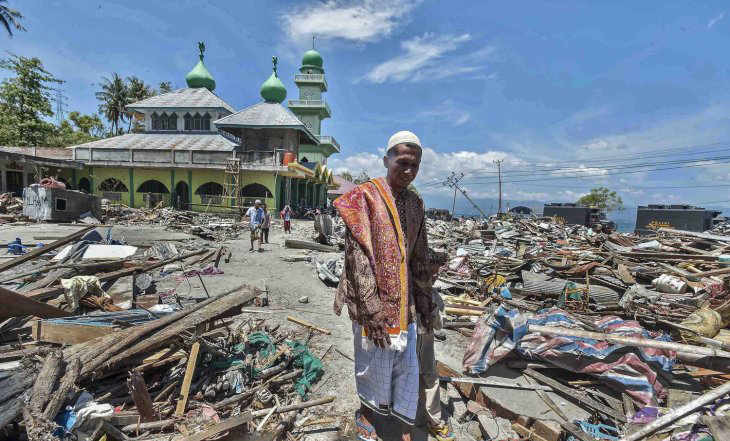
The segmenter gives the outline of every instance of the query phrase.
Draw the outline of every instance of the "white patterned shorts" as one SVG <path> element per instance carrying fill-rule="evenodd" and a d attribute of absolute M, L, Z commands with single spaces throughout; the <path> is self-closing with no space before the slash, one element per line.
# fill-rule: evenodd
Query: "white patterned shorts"
<path fill-rule="evenodd" d="M 409 324 L 407 334 L 407 344 L 405 350 L 397 351 L 388 348 L 384 349 L 378 348 L 373 345 L 365 345 L 361 326 L 353 322 L 354 343 L 355 375 L 357 391 L 362 404 L 382 415 L 392 415 L 409 425 L 414 425 L 418 403 L 419 371 L 417 352 L 417 328 L 415 323 Z"/>

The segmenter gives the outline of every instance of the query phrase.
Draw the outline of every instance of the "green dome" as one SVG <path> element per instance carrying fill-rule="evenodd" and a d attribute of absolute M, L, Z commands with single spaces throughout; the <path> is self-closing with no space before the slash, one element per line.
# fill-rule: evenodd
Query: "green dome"
<path fill-rule="evenodd" d="M 200 88 L 204 87 L 211 91 L 215 90 L 215 81 L 203 63 L 203 56 L 201 53 L 199 62 L 196 65 L 186 76 L 186 81 L 189 88 Z"/>
<path fill-rule="evenodd" d="M 274 71 L 266 81 L 261 86 L 260 91 L 261 95 L 265 101 L 276 102 L 280 103 L 286 99 L 287 93 L 285 86 Z"/>
<path fill-rule="evenodd" d="M 323 59 L 321 55 L 314 49 L 310 49 L 303 54 L 302 61 L 302 66 L 309 66 L 316 67 L 321 69 L 323 66 Z"/>

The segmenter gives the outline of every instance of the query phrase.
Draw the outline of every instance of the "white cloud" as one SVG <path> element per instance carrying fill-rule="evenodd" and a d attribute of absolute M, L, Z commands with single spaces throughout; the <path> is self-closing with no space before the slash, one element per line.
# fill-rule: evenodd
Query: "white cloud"
<path fill-rule="evenodd" d="M 471 118 L 471 114 L 461 106 L 455 104 L 452 99 L 450 99 L 443 102 L 441 105 L 428 110 L 422 110 L 415 115 L 415 119 L 440 119 L 448 122 L 456 126 L 462 125 L 468 122 Z"/>
<path fill-rule="evenodd" d="M 364 78 L 373 83 L 432 80 L 442 79 L 451 76 L 478 71 L 481 67 L 473 63 L 477 60 L 482 60 L 492 52 L 492 48 L 484 48 L 459 59 L 469 58 L 472 63 L 465 64 L 452 62 L 445 66 L 438 66 L 436 62 L 441 62 L 443 56 L 458 49 L 460 45 L 472 39 L 469 34 L 454 35 L 450 34 L 439 35 L 431 33 L 427 33 L 422 36 L 417 37 L 401 42 L 402 53 L 380 64 L 367 73 Z"/>
<path fill-rule="evenodd" d="M 331 0 L 321 3 L 308 2 L 283 14 L 282 19 L 285 25 L 285 31 L 292 41 L 299 42 L 310 39 L 314 34 L 317 38 L 330 39 L 338 38 L 358 42 L 368 42 L 380 40 L 391 35 L 396 28 L 406 20 L 411 10 L 419 4 L 421 0 L 364 0 L 354 1 Z"/>
<path fill-rule="evenodd" d="M 707 28 L 710 29 L 715 26 L 718 22 L 724 18 L 725 12 L 723 11 L 716 16 L 709 20 L 707 24 Z"/>

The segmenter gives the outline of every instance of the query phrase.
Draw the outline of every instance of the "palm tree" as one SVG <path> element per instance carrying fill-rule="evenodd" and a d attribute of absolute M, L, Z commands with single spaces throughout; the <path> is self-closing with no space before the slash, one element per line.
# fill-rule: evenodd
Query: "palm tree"
<path fill-rule="evenodd" d="M 129 103 L 134 103 L 146 99 L 155 95 L 154 90 L 142 80 L 135 76 L 127 77 L 127 94 Z M 133 121 L 135 120 L 135 112 L 129 111 L 125 113 L 129 120 L 128 133 L 131 131 Z"/>
<path fill-rule="evenodd" d="M 20 31 L 25 31 L 25 28 L 20 24 L 19 20 L 23 19 L 24 17 L 18 10 L 11 9 L 7 6 L 2 5 L 2 3 L 7 3 L 7 0 L 0 0 L 0 23 L 4 26 L 10 37 L 13 35 L 12 30 L 13 27 Z"/>
<path fill-rule="evenodd" d="M 102 77 L 103 82 L 98 84 L 102 89 L 96 93 L 96 98 L 101 102 L 99 105 L 99 112 L 105 116 L 112 125 L 113 134 L 117 135 L 119 132 L 120 123 L 126 119 L 125 108 L 129 101 L 127 86 L 124 80 L 117 73 L 113 73 L 111 79 Z"/>

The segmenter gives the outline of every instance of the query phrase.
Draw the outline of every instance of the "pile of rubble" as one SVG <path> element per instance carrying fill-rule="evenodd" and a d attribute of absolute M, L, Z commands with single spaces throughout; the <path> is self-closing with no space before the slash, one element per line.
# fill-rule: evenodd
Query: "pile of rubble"
<path fill-rule="evenodd" d="M 512 423 L 512 429 L 525 439 L 613 439 L 638 440 L 655 433 L 658 439 L 725 439 L 728 435 L 724 401 L 716 401 L 730 391 L 730 329 L 730 237 L 720 228 L 706 234 L 661 228 L 651 237 L 560 224 L 549 218 L 535 219 L 518 218 L 480 222 L 429 221 L 429 244 L 448 262 L 440 269 L 435 286 L 445 300 L 446 326 L 470 338 L 463 361 L 463 373 L 486 378 L 466 378 L 449 371 L 465 400 L 474 400 Z M 542 406 L 543 410 L 531 413 L 525 409 Z M 482 406 L 472 406 L 474 419 Z"/>
<path fill-rule="evenodd" d="M 117 225 L 163 225 L 169 230 L 191 234 L 208 240 L 221 241 L 229 240 L 238 238 L 241 232 L 248 229 L 248 223 L 241 221 L 240 216 L 205 213 L 177 210 L 168 207 L 147 209 L 138 209 L 121 206 L 106 206 L 105 213 L 105 222 Z"/>
<path fill-rule="evenodd" d="M 289 430 L 318 421 L 314 407 L 333 402 L 334 396 L 307 401 L 307 395 L 324 370 L 321 359 L 308 350 L 310 339 L 318 327 L 290 318 L 302 328 L 286 332 L 260 318 L 260 314 L 246 312 L 245 306 L 256 302 L 263 292 L 246 284 L 228 288 L 225 292 L 202 299 L 180 295 L 176 289 L 158 291 L 154 285 L 176 280 L 179 285 L 190 277 L 197 277 L 205 288 L 202 277 L 222 273 L 218 267 L 227 250 L 199 248 L 184 253 L 172 244 L 156 243 L 145 252 L 101 235 L 91 227 L 84 227 L 64 238 L 0 263 L 1 284 L 16 284 L 15 290 L 0 288 L 0 332 L 0 428 L 12 439 L 46 440 L 51 439 L 130 439 L 149 440 L 176 439 L 188 441 L 210 439 L 230 433 L 274 434 L 272 440 L 290 437 Z M 131 277 L 131 292 L 110 296 L 114 283 Z"/>

